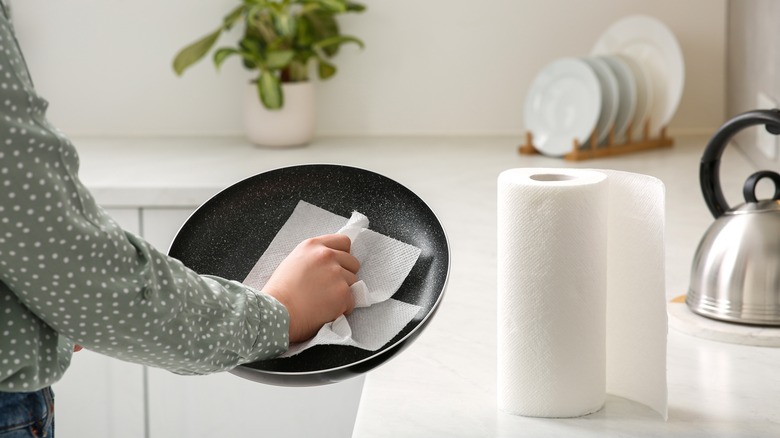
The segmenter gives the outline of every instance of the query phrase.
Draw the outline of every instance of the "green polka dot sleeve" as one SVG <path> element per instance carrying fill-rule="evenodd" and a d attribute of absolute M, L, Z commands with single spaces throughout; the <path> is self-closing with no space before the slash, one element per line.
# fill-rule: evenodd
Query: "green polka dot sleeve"
<path fill-rule="evenodd" d="M 36 94 L 6 15 L 0 13 L 0 391 L 31 391 L 56 383 L 68 366 L 74 343 L 115 358 L 187 374 L 204 374 L 230 369 L 241 363 L 275 357 L 288 347 L 288 315 L 286 309 L 273 298 L 234 281 L 196 274 L 174 259 L 169 258 L 138 237 L 121 229 L 97 204 L 78 178 L 79 159 L 73 145 L 44 119 L 47 103 Z"/>

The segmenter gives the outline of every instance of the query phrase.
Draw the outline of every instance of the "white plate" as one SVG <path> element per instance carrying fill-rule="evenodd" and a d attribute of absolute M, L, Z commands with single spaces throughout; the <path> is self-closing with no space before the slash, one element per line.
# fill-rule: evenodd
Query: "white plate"
<path fill-rule="evenodd" d="M 617 80 L 618 96 L 617 114 L 615 120 L 615 142 L 622 143 L 625 141 L 625 134 L 629 125 L 633 120 L 634 115 L 636 111 L 637 95 L 636 81 L 633 73 L 628 65 L 623 60 L 616 56 L 611 55 L 597 58 L 604 61 L 609 67 Z"/>
<path fill-rule="evenodd" d="M 650 135 L 657 136 L 661 128 L 667 126 L 674 114 L 681 98 L 684 82 L 684 61 L 678 41 L 667 26 L 653 17 L 637 15 L 623 18 L 612 24 L 599 38 L 592 51 L 593 55 L 623 54 L 639 62 L 651 79 L 653 90 L 653 103 L 650 115 Z"/>
<path fill-rule="evenodd" d="M 525 101 L 524 118 L 526 129 L 533 134 L 533 142 L 538 151 L 546 155 L 559 157 L 571 151 L 576 138 L 581 144 L 588 140 L 595 127 L 601 108 L 601 94 L 599 82 L 594 72 L 584 61 L 574 58 L 562 58 L 544 67 L 537 75 L 532 83 Z"/>
<path fill-rule="evenodd" d="M 597 138 L 598 144 L 605 144 L 609 134 L 610 129 L 615 122 L 618 111 L 619 99 L 618 94 L 619 92 L 617 79 L 607 63 L 603 59 L 592 57 L 582 59 L 595 71 L 600 84 L 602 99 L 601 111 L 597 123 Z"/>
<path fill-rule="evenodd" d="M 624 64 L 628 66 L 633 74 L 636 86 L 636 99 L 635 112 L 631 122 L 632 126 L 632 135 L 633 139 L 639 139 L 644 128 L 644 123 L 648 118 L 652 108 L 653 100 L 652 83 L 648 75 L 638 62 L 627 56 L 618 54 L 613 56 L 621 60 Z"/>

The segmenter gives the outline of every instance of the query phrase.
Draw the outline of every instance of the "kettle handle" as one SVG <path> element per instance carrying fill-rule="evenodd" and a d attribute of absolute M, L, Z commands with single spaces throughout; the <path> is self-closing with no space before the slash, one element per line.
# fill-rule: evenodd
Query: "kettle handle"
<path fill-rule="evenodd" d="M 719 172 L 722 153 L 732 137 L 738 132 L 745 128 L 756 125 L 765 124 L 768 132 L 776 135 L 780 135 L 780 108 L 770 110 L 754 110 L 740 114 L 728 121 L 716 132 L 707 145 L 701 160 L 700 169 L 700 182 L 704 198 L 711 213 L 717 218 L 730 209 L 728 204 L 724 197 L 720 183 Z"/>

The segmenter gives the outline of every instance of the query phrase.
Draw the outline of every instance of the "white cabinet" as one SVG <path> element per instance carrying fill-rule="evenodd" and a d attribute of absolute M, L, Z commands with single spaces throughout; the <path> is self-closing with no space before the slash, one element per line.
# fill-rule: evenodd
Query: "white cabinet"
<path fill-rule="evenodd" d="M 151 438 L 185 437 L 194 438 L 235 437 L 344 438 L 352 436 L 364 380 L 363 376 L 328 386 L 300 388 L 277 387 L 257 383 L 226 373 L 203 376 L 177 376 L 162 370 L 150 369 L 149 377 Z"/>
<path fill-rule="evenodd" d="M 143 366 L 124 362 L 88 351 L 83 350 L 74 354 L 71 365 L 61 380 L 53 386 L 56 402 L 56 436 L 61 438 L 145 438 L 144 397 L 144 387 Z M 122 227 L 129 231 L 138 233 L 140 228 L 138 209 L 112 209 L 107 212 L 112 215 Z"/>

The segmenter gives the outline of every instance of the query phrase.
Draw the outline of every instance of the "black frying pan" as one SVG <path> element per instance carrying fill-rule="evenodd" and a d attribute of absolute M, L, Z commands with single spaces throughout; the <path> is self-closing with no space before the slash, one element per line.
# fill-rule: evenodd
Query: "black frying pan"
<path fill-rule="evenodd" d="M 397 182 L 371 171 L 340 165 L 301 165 L 268 171 L 243 180 L 223 190 L 198 208 L 180 229 L 169 250 L 169 254 L 200 274 L 210 274 L 239 281 L 243 280 L 291 214 L 300 199 L 348 218 L 354 210 L 369 217 L 371 230 L 413 245 L 421 249 L 421 254 L 415 266 L 393 298 L 423 307 L 417 316 L 393 339 L 377 351 L 369 351 L 349 346 L 322 345 L 313 347 L 291 358 L 266 360 L 243 365 L 231 371 L 236 375 L 260 382 L 283 386 L 311 386 L 337 382 L 363 373 L 379 365 L 399 353 L 420 334 L 435 312 L 444 292 L 448 277 L 450 261 L 449 245 L 441 224 L 430 208 L 414 193 Z"/>

